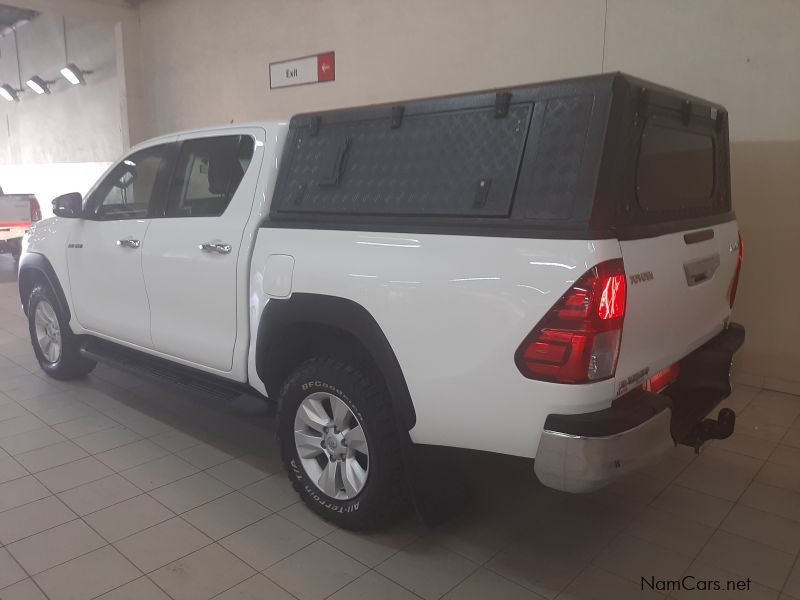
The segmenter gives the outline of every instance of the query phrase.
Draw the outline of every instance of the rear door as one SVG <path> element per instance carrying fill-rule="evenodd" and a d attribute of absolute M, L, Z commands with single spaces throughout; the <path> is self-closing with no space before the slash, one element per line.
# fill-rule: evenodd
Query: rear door
<path fill-rule="evenodd" d="M 143 269 L 151 311 L 151 327 L 154 349 L 167 355 L 222 372 L 231 372 L 234 348 L 241 324 L 247 325 L 243 307 L 247 294 L 238 284 L 245 284 L 250 245 L 243 243 L 243 233 L 251 215 L 265 136 L 264 129 L 227 129 L 218 133 L 187 134 L 181 138 L 181 145 L 169 190 L 165 215 L 152 222 L 147 232 L 143 255 Z"/>
<path fill-rule="evenodd" d="M 730 292 L 739 261 L 740 244 L 738 226 L 730 211 L 727 176 L 727 137 L 718 133 L 713 121 L 702 119 L 687 124 L 675 114 L 650 114 L 643 127 L 636 160 L 636 202 L 647 227 L 637 230 L 631 227 L 620 242 L 628 283 L 628 302 L 617 371 L 617 388 L 619 395 L 682 358 L 721 331 L 729 318 L 731 307 Z"/>

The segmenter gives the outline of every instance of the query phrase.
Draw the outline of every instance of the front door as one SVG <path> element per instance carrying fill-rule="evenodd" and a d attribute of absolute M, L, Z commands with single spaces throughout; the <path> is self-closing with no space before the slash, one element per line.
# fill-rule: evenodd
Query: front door
<path fill-rule="evenodd" d="M 150 311 L 142 271 L 142 252 L 147 231 L 154 213 L 162 203 L 169 169 L 167 157 L 170 149 L 169 144 L 159 144 L 138 151 L 128 156 L 113 168 L 87 198 L 83 217 L 72 233 L 66 250 L 71 292 L 76 319 L 86 330 L 123 342 L 149 348 L 153 347 L 150 331 Z"/>
<path fill-rule="evenodd" d="M 256 152 L 255 133 L 244 130 L 217 135 L 197 134 L 182 140 L 169 190 L 165 216 L 152 222 L 147 232 L 143 254 L 143 269 L 151 311 L 152 346 L 158 351 L 194 364 L 223 372 L 231 371 L 238 326 L 247 320 L 241 305 L 246 301 L 248 255 L 242 244 L 242 237 L 252 211 L 262 152 Z M 263 149 L 263 140 L 257 146 Z"/>

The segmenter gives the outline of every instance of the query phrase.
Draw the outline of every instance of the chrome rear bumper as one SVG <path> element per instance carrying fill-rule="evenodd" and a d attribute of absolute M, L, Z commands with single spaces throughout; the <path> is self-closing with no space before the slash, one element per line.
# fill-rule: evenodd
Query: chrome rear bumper
<path fill-rule="evenodd" d="M 542 434 L 534 464 L 534 470 L 539 480 L 546 486 L 567 492 L 582 493 L 596 490 L 631 472 L 656 462 L 675 446 L 670 431 L 672 410 L 664 408 L 661 412 L 637 426 L 613 435 L 598 437 L 581 436 L 546 430 Z"/>

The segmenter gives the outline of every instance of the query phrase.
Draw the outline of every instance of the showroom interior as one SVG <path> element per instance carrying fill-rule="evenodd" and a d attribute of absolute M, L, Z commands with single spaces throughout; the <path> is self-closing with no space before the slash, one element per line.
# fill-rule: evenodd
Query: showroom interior
<path fill-rule="evenodd" d="M 795 266 L 800 212 L 800 1 L 788 0 L 410 0 L 3 0 L 0 6 L 0 183 L 2 194 L 35 194 L 44 220 L 53 216 L 52 199 L 69 192 L 86 193 L 111 164 L 144 140 L 190 129 L 289 119 L 296 114 L 473 92 L 619 71 L 724 105 L 729 118 L 731 197 L 745 251 L 732 318 L 747 329 L 746 342 L 733 360 L 733 393 L 720 405 L 737 411 L 736 431 L 729 439 L 709 441 L 700 452 L 680 444 L 667 457 L 594 493 L 569 495 L 538 483 L 529 459 L 484 452 L 466 452 L 453 459 L 463 468 L 470 499 L 432 527 L 412 512 L 377 532 L 348 531 L 308 509 L 292 488 L 281 458 L 274 407 L 254 395 L 225 397 L 101 364 L 87 377 L 69 382 L 46 377 L 31 349 L 28 321 L 20 306 L 16 263 L 10 254 L 0 254 L 0 599 L 219 600 L 473 599 L 744 598 L 800 600 L 800 343 L 800 318 L 793 307 L 800 288 Z M 320 67 L 301 86 L 280 78 L 309 57 Z M 703 581 L 742 584 L 733 590 L 704 590 Z"/>

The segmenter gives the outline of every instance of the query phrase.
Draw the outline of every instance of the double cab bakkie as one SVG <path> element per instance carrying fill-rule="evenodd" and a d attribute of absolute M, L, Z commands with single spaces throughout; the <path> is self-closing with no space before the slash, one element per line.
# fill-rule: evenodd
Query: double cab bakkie
<path fill-rule="evenodd" d="M 730 392 L 731 359 L 744 340 L 744 329 L 731 320 L 744 249 L 731 205 L 727 111 L 721 105 L 617 73 L 507 89 L 294 116 L 290 121 L 227 126 L 168 135 L 138 145 L 111 167 L 85 198 L 73 193 L 54 200 L 54 217 L 33 225 L 20 263 L 19 288 L 37 358 L 46 374 L 63 380 L 86 376 L 99 360 L 179 372 L 186 378 L 251 390 L 276 403 L 281 448 L 289 478 L 304 501 L 319 514 L 346 528 L 378 528 L 416 500 L 414 448 L 433 446 L 464 448 L 527 457 L 542 484 L 569 492 L 590 492 L 659 459 L 679 442 L 699 448 L 706 440 L 730 436 L 736 416 L 728 409 L 706 418 Z"/>

